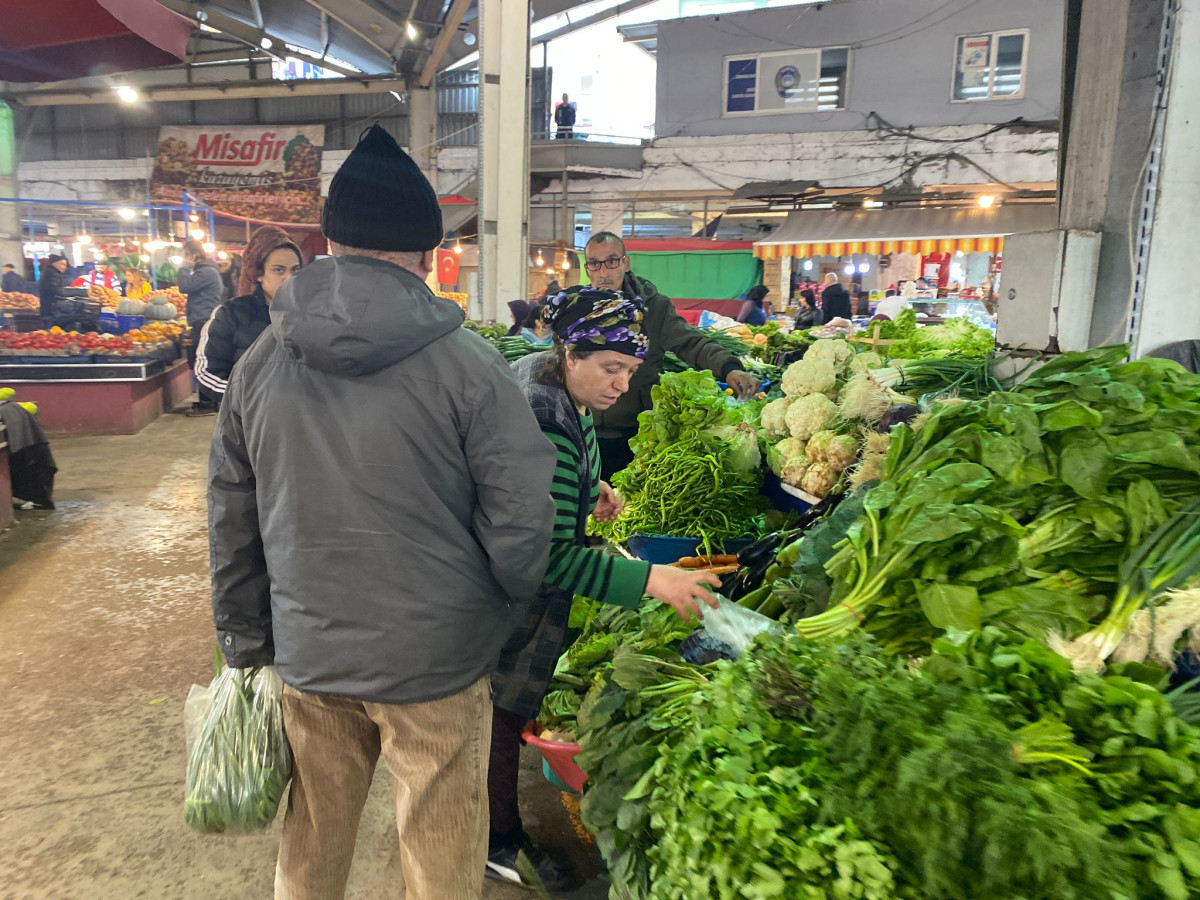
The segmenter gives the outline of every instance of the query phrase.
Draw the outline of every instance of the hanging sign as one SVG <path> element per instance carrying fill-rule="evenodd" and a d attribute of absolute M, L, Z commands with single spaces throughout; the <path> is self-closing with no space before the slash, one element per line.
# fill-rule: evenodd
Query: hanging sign
<path fill-rule="evenodd" d="M 299 126 L 205 127 L 161 127 L 151 178 L 152 198 L 178 204 L 184 189 L 219 213 L 235 218 L 289 225 L 308 224 L 320 222 L 320 167 L 325 128 L 321 125 Z"/>
<path fill-rule="evenodd" d="M 991 35 L 986 35 L 961 38 L 958 65 L 958 69 L 963 87 L 978 87 L 986 82 L 991 53 Z"/>

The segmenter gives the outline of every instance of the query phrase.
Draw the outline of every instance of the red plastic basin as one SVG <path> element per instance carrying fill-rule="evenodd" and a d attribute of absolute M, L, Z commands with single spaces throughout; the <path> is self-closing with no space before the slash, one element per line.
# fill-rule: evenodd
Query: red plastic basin
<path fill-rule="evenodd" d="M 572 790 L 580 793 L 588 777 L 576 763 L 574 758 L 582 749 L 577 743 L 545 740 L 537 736 L 535 723 L 530 722 L 525 728 L 522 735 L 525 741 L 539 750 L 555 775 Z"/>

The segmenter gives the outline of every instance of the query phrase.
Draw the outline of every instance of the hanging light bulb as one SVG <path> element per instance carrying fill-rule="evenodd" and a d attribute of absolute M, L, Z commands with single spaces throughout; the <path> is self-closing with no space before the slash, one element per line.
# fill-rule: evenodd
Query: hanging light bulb
<path fill-rule="evenodd" d="M 460 255 L 464 252 L 461 243 L 456 242 L 453 248 L 453 252 Z"/>
<path fill-rule="evenodd" d="M 537 257 L 535 261 L 535 265 L 540 268 L 545 266 L 545 260 L 543 255 L 541 251 L 539 250 Z"/>
<path fill-rule="evenodd" d="M 75 237 L 75 242 L 83 245 L 87 245 L 91 243 L 92 239 L 91 236 L 85 233 L 80 233 Z"/>

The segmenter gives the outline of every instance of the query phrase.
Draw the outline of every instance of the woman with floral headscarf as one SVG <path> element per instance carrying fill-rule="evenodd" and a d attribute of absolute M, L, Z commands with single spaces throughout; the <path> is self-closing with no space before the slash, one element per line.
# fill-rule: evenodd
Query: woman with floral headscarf
<path fill-rule="evenodd" d="M 564 645 L 572 598 L 576 594 L 625 607 L 637 607 L 646 593 L 670 605 L 685 619 L 700 615 L 700 603 L 717 604 L 704 585 L 718 585 L 720 580 L 710 574 L 617 557 L 587 546 L 586 529 L 589 514 L 604 522 L 619 516 L 623 500 L 600 477 L 600 464 L 592 412 L 607 409 L 629 388 L 630 379 L 647 354 L 648 340 L 643 331 L 645 308 L 640 298 L 627 299 L 620 293 L 579 286 L 550 298 L 546 313 L 554 338 L 554 349 L 515 362 L 513 371 L 527 396 L 542 430 L 558 452 L 552 490 L 557 510 L 546 579 L 535 602 L 525 608 L 493 676 L 493 731 L 489 778 L 491 829 L 487 875 L 503 880 L 524 884 L 516 865 L 517 854 L 524 850 L 548 890 L 561 890 L 568 884 L 564 871 L 529 840 L 522 827 L 516 796 L 521 733 L 526 723 L 537 714 Z"/>

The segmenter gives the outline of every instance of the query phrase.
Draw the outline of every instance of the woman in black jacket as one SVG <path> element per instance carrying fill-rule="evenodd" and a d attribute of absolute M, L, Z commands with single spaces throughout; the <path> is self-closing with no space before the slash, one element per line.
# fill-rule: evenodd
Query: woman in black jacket
<path fill-rule="evenodd" d="M 224 395 L 235 364 L 270 324 L 269 305 L 279 287 L 302 267 L 302 252 L 286 232 L 276 226 L 264 226 L 254 233 L 243 254 L 238 296 L 221 304 L 203 327 L 196 353 L 195 378 L 219 399 Z"/>
<path fill-rule="evenodd" d="M 799 331 L 809 329 L 818 326 L 820 319 L 820 312 L 817 308 L 815 295 L 813 289 L 803 289 L 797 294 L 800 308 L 795 319 L 794 330 Z"/>

